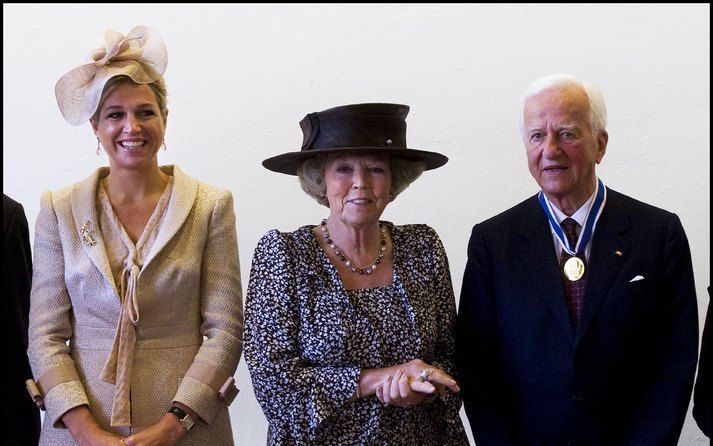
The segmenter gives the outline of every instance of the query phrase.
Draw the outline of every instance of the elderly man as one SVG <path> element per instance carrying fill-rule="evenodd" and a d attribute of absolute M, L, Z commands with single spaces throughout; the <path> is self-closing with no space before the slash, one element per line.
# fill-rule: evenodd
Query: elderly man
<path fill-rule="evenodd" d="M 604 100 L 598 89 L 566 75 L 552 75 L 534 82 L 525 92 L 520 126 L 531 173 L 542 192 L 472 228 L 458 316 L 457 355 L 466 411 L 478 446 L 537 445 L 676 445 L 690 400 L 696 363 L 698 335 L 697 306 L 689 246 L 678 216 L 606 188 L 594 171 L 606 152 L 608 138 Z"/>

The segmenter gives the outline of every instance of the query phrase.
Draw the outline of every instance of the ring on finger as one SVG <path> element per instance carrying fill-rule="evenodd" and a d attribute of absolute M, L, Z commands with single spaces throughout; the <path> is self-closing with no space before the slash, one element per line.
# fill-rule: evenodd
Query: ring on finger
<path fill-rule="evenodd" d="M 430 376 L 432 372 L 430 369 L 424 369 L 419 372 L 419 378 L 421 382 L 423 382 L 428 381 Z"/>

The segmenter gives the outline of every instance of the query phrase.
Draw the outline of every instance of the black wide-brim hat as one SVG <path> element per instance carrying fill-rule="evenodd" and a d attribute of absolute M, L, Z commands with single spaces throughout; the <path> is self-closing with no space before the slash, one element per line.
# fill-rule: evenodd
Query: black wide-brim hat
<path fill-rule="evenodd" d="M 447 157 L 439 153 L 408 148 L 406 142 L 406 124 L 405 119 L 410 109 L 408 105 L 381 103 L 369 103 L 340 106 L 309 114 L 300 122 L 303 135 L 302 149 L 298 152 L 289 152 L 266 159 L 262 163 L 264 167 L 275 172 L 296 175 L 299 168 L 306 159 L 323 153 L 348 152 L 383 154 L 423 162 L 426 170 L 434 169 L 442 166 L 448 161 Z"/>

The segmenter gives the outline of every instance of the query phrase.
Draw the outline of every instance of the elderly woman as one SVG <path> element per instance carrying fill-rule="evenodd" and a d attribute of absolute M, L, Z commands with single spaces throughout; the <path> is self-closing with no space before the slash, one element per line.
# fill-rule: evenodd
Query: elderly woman
<path fill-rule="evenodd" d="M 425 170 L 440 167 L 448 161 L 442 154 L 406 148 L 405 131 L 408 106 L 392 104 L 360 104 L 338 107 L 309 115 L 300 123 L 304 134 L 302 150 L 267 159 L 262 164 L 270 170 L 299 176 L 303 189 L 330 211 L 321 224 L 304 226 L 288 234 L 273 229 L 260 240 L 254 255 L 246 303 L 245 353 L 255 392 L 269 423 L 268 445 L 468 445 L 458 412 L 461 403 L 453 374 L 453 330 L 455 307 L 447 257 L 436 232 L 424 225 L 397 226 L 378 220 L 387 205 Z"/>
<path fill-rule="evenodd" d="M 40 445 L 233 445 L 227 406 L 236 393 L 232 378 L 242 350 L 242 308 L 235 221 L 231 194 L 188 177 L 178 167 L 158 165 L 157 154 L 164 141 L 167 117 L 165 84 L 162 77 L 166 64 L 166 50 L 160 37 L 148 27 L 135 27 L 126 37 L 114 31 L 106 31 L 106 47 L 94 53 L 94 62 L 80 66 L 62 77 L 56 85 L 57 101 L 64 118 L 74 126 L 89 121 L 108 158 L 109 167 L 96 170 L 88 179 L 61 190 L 43 194 L 36 228 L 28 353 L 36 382 L 27 382 L 37 403 L 46 408 Z"/>

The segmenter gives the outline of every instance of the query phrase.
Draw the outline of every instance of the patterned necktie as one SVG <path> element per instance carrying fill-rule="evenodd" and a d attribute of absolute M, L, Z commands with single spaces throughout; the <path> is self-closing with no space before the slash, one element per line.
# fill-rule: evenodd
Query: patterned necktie
<path fill-rule="evenodd" d="M 576 328 L 579 322 L 584 294 L 584 276 L 576 281 L 570 281 L 563 273 L 562 278 L 564 285 L 566 295 L 569 314 L 574 327 Z M 576 230 L 579 225 L 573 218 L 567 218 L 562 221 L 560 225 L 569 243 L 570 247 L 575 248 L 578 239 Z M 565 262 L 572 256 L 563 250 L 560 259 L 560 266 L 563 267 Z M 576 254 L 586 265 L 586 260 L 583 252 Z"/>

